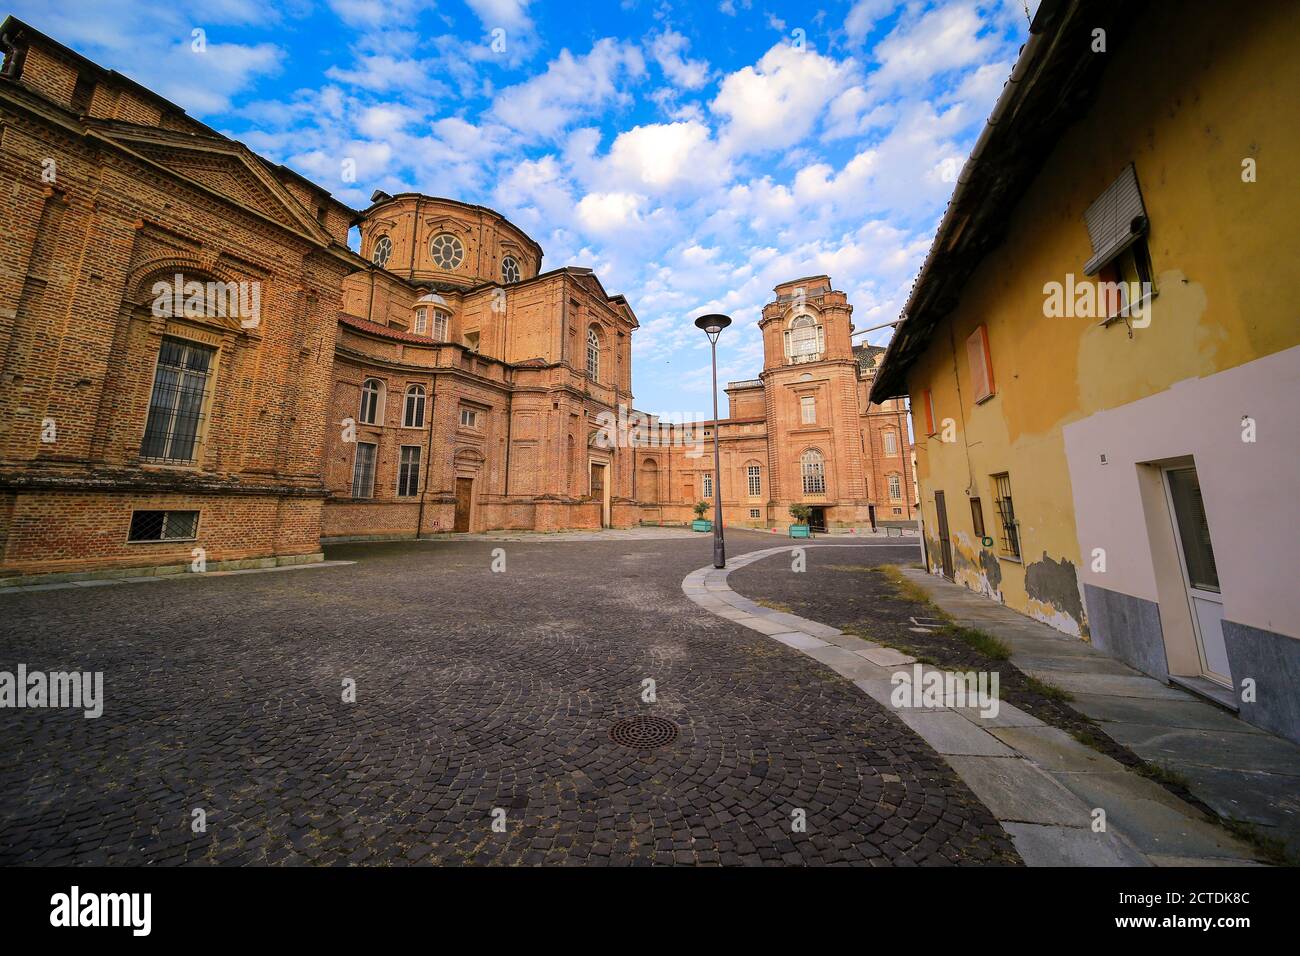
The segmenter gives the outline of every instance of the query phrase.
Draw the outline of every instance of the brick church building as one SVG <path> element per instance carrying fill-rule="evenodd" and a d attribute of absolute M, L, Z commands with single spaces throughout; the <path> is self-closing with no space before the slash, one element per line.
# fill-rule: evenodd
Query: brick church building
<path fill-rule="evenodd" d="M 607 292 L 589 268 L 543 270 L 539 245 L 492 209 L 424 195 L 376 193 L 369 209 L 353 210 L 311 182 L 203 125 L 158 95 L 9 17 L 0 28 L 0 175 L 5 185 L 0 281 L 0 583 L 51 573 L 119 574 L 319 561 L 324 541 L 498 529 L 547 530 L 687 521 L 694 501 L 712 499 L 712 429 L 718 428 L 723 457 L 722 494 L 727 524 L 784 528 L 790 502 L 806 502 L 825 525 L 851 527 L 912 518 L 914 497 L 905 407 L 896 401 L 873 407 L 866 398 L 881 349 L 851 346 L 851 307 L 824 275 L 782 284 L 762 315 L 766 360 L 759 379 L 728 384 L 729 418 L 693 430 L 665 428 L 610 442 L 602 425 L 632 410 L 631 337 L 639 324 L 627 300 Z M 360 256 L 348 247 L 353 227 L 360 230 Z"/>

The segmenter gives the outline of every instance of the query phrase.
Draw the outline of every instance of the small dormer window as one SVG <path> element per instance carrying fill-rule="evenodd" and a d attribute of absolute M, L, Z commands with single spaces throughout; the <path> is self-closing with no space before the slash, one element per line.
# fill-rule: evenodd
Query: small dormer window
<path fill-rule="evenodd" d="M 426 334 L 427 328 L 427 309 L 423 307 L 415 309 L 415 319 L 413 328 L 413 332 L 418 335 L 422 335 Z"/>
<path fill-rule="evenodd" d="M 501 267 L 501 279 L 504 284 L 510 284 L 520 281 L 521 274 L 518 262 L 513 256 L 508 255 L 502 258 Z"/>
<path fill-rule="evenodd" d="M 382 268 L 386 267 L 392 252 L 392 244 L 391 239 L 387 236 L 381 236 L 376 242 L 372 254 L 372 261 Z"/>

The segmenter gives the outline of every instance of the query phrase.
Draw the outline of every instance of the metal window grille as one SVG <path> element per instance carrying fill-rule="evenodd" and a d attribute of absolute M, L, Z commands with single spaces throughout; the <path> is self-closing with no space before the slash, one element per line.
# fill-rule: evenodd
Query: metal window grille
<path fill-rule="evenodd" d="M 760 466 L 756 465 L 750 465 L 747 469 L 748 492 L 750 496 L 759 496 L 761 493 L 761 475 Z"/>
<path fill-rule="evenodd" d="M 207 387 L 215 349 L 171 338 L 164 338 L 161 344 L 140 456 L 149 460 L 178 463 L 192 463 L 195 459 L 198 440 L 203 425 L 208 394 Z"/>
<path fill-rule="evenodd" d="M 352 485 L 352 497 L 357 498 L 373 498 L 375 454 L 376 456 L 376 445 L 372 443 L 358 443 L 356 447 Z"/>
<path fill-rule="evenodd" d="M 418 446 L 402 446 L 399 469 L 397 493 L 398 497 L 410 497 L 418 495 L 422 448 Z"/>
<path fill-rule="evenodd" d="M 418 385 L 412 385 L 407 389 L 404 413 L 404 427 L 417 428 L 423 427 L 424 423 L 425 403 L 425 395 L 423 387 Z"/>
<path fill-rule="evenodd" d="M 1000 529 L 1000 546 L 1003 553 L 1017 558 L 1021 556 L 1020 546 L 1009 477 L 1007 473 L 992 476 L 995 488 L 995 507 L 999 517 Z"/>
<path fill-rule="evenodd" d="M 199 511 L 179 511 L 144 510 L 132 512 L 128 541 L 152 541 L 192 539 L 196 537 L 199 515 Z"/>
<path fill-rule="evenodd" d="M 824 462 L 821 455 L 813 450 L 804 454 L 801 459 L 801 469 L 804 494 L 825 494 Z"/>

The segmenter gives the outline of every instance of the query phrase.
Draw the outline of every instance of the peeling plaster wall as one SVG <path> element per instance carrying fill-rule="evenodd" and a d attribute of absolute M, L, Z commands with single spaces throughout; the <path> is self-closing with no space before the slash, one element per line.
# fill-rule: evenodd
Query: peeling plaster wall
<path fill-rule="evenodd" d="M 912 407 L 920 410 L 930 389 L 938 432 L 927 437 L 922 414 L 914 416 L 918 480 L 932 571 L 940 569 L 934 492 L 945 491 L 956 579 L 965 586 L 1086 640 L 1090 635 L 1083 589 L 1092 557 L 1075 520 L 1076 483 L 1085 480 L 1066 457 L 1065 429 L 1098 414 L 1300 345 L 1300 273 L 1293 264 L 1300 175 L 1300 123 L 1278 121 L 1297 112 L 1294 90 L 1300 88 L 1300 12 L 1294 4 L 1206 5 L 1190 18 L 1172 1 L 1149 4 L 1129 42 L 1119 47 L 1088 112 L 1064 134 L 1010 218 L 1006 237 L 981 263 L 907 378 Z M 1129 162 L 1134 162 L 1150 220 L 1148 244 L 1157 287 L 1149 327 L 1129 330 L 1122 322 L 1103 327 L 1093 318 L 1045 318 L 1043 285 L 1082 274 L 1091 250 L 1083 212 Z M 1271 473 L 1242 468 L 1231 491 L 1252 530 L 1267 526 L 1267 541 L 1296 524 L 1297 487 L 1289 484 L 1285 501 L 1270 494 L 1251 502 Z M 968 502 L 981 498 L 985 530 L 999 539 L 992 475 L 1008 472 L 1019 525 L 1022 559 L 977 546 Z M 1260 600 L 1261 591 L 1278 591 L 1275 573 L 1242 590 L 1258 607 L 1232 619 L 1273 632 L 1294 632 L 1298 619 L 1286 594 Z M 1112 571 L 1103 585 L 1153 602 L 1158 599 L 1149 555 L 1124 555 L 1117 574 L 1111 552 Z M 976 405 L 965 342 L 980 324 L 986 325 L 996 387 L 994 396 Z M 1262 415 L 1300 408 L 1296 382 L 1272 379 Z M 1215 415 L 1233 423 L 1262 405 L 1254 398 L 1247 409 L 1225 394 Z M 1278 569 L 1295 563 L 1269 543 L 1267 559 Z M 1242 182 L 1242 162 L 1257 159 L 1257 182 Z M 1129 537 L 1143 532 L 1141 516 L 1122 519 Z M 1183 431 L 1196 429 L 1194 414 L 1181 410 Z M 943 422 L 951 419 L 955 441 L 943 442 Z M 1273 427 L 1269 440 L 1289 440 L 1292 459 L 1297 445 Z"/>

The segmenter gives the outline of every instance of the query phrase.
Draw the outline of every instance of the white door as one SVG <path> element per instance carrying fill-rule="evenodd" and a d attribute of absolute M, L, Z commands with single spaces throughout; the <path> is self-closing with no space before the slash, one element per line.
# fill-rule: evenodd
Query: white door
<path fill-rule="evenodd" d="M 1223 604 L 1212 544 L 1197 474 L 1194 466 L 1170 468 L 1165 471 L 1166 487 L 1183 577 L 1197 641 L 1203 676 L 1226 686 L 1233 686 L 1222 628 Z"/>

